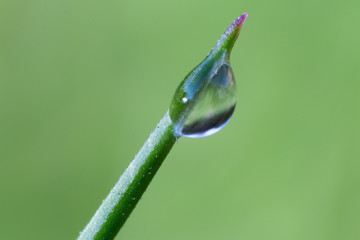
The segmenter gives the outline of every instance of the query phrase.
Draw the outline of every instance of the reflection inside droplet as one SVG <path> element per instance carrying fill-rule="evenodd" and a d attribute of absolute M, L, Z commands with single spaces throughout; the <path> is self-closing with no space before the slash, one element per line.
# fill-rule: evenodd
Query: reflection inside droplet
<path fill-rule="evenodd" d="M 236 86 L 232 70 L 230 65 L 227 61 L 219 67 L 208 81 L 204 81 L 204 83 L 195 93 L 187 94 L 185 89 L 185 97 L 183 97 L 183 103 L 188 104 L 181 116 L 174 124 L 174 133 L 177 137 L 181 136 L 195 138 L 208 136 L 217 132 L 228 122 L 235 108 L 236 102 Z M 191 94 L 193 98 L 189 98 Z"/>
<path fill-rule="evenodd" d="M 198 120 L 197 122 L 191 123 L 191 125 L 184 125 L 181 132 L 181 136 L 189 137 L 193 138 L 204 137 L 211 135 L 219 131 L 222 127 L 226 125 L 226 124 L 230 118 L 235 108 L 235 105 L 227 111 L 219 114 L 215 116 L 208 116 L 207 118 Z"/>

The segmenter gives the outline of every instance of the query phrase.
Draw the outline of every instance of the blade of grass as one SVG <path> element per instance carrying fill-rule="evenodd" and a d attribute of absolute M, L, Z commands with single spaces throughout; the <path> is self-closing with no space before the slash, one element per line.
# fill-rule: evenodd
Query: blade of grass
<path fill-rule="evenodd" d="M 83 231 L 80 233 L 79 240 L 88 239 L 113 239 L 116 235 L 134 208 L 164 160 L 174 144 L 176 140 L 173 134 L 173 125 L 167 112 L 138 153 L 113 188 Z"/>
<path fill-rule="evenodd" d="M 198 82 L 207 81 L 206 77 L 211 72 L 216 71 L 213 66 L 220 59 L 225 55 L 228 59 L 231 50 L 238 36 L 242 26 L 247 16 L 246 12 L 233 22 L 222 36 L 203 62 L 194 69 L 190 79 L 186 78 L 179 86 L 174 95 L 173 101 L 170 107 L 172 114 L 168 111 L 125 171 L 107 197 L 103 202 L 84 230 L 80 234 L 78 239 L 82 240 L 87 239 L 113 239 L 133 210 L 165 158 L 176 141 L 174 134 L 174 125 L 173 121 L 177 121 L 183 113 L 189 110 L 189 107 L 183 103 L 183 83 L 190 81 L 189 85 L 194 91 L 198 92 L 205 91 L 206 88 L 197 89 L 199 84 L 192 84 Z"/>

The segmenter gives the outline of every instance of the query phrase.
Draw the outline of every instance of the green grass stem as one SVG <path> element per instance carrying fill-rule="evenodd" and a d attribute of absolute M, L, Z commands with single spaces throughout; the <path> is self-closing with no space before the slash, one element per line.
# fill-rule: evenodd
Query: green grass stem
<path fill-rule="evenodd" d="M 179 86 L 174 95 L 173 101 L 170 107 L 170 116 L 168 111 L 120 178 L 83 231 L 79 235 L 78 240 L 103 239 L 109 240 L 114 238 L 133 210 L 149 184 L 174 144 L 176 140 L 174 133 L 174 123 L 177 124 L 182 117 L 187 116 L 187 112 L 191 111 L 191 107 L 197 102 L 197 98 L 184 101 L 187 91 L 198 94 L 202 91 L 206 91 L 207 87 L 201 87 L 202 85 L 206 86 L 221 64 L 229 60 L 229 55 L 244 22 L 247 16 L 246 13 L 239 17 L 230 25 L 203 62 L 196 67 L 185 79 Z M 193 102 L 190 107 L 189 102 Z"/>
<path fill-rule="evenodd" d="M 96 212 L 84 230 L 80 233 L 79 240 L 92 239 L 113 239 L 125 222 L 128 217 L 131 213 L 164 160 L 174 144 L 176 140 L 173 134 L 173 124 L 167 112 L 140 150 L 113 188 Z"/>

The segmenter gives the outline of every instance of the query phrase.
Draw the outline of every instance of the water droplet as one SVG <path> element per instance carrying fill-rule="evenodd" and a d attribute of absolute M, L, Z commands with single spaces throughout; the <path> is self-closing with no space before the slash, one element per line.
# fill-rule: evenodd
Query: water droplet
<path fill-rule="evenodd" d="M 204 82 L 203 84 L 197 92 L 191 92 L 192 98 L 185 102 L 183 101 L 184 105 L 188 102 L 193 102 L 193 104 L 189 103 L 185 108 L 185 110 L 174 125 L 174 132 L 176 136 L 181 136 L 195 138 L 208 136 L 217 132 L 228 122 L 235 108 L 236 102 L 236 86 L 234 76 L 230 64 L 226 61 L 215 70 L 209 81 Z"/>
<path fill-rule="evenodd" d="M 174 95 L 169 111 L 170 117 L 174 124 L 173 133 L 177 140 L 180 137 L 187 137 L 196 138 L 208 136 L 215 133 L 225 126 L 234 111 L 236 103 L 236 86 L 234 76 L 229 61 L 231 51 L 248 14 L 243 14 L 233 22 L 217 42 L 205 59 L 194 69 L 188 74 L 178 87 Z"/>

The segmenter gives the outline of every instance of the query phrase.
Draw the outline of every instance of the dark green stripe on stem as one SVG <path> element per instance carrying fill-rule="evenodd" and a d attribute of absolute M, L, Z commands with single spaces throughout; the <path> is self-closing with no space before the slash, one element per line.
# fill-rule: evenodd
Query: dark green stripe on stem
<path fill-rule="evenodd" d="M 134 208 L 164 160 L 174 144 L 176 140 L 173 134 L 173 125 L 167 112 L 133 160 L 118 181 L 86 227 L 80 234 L 79 239 L 113 239 L 116 235 Z"/>

